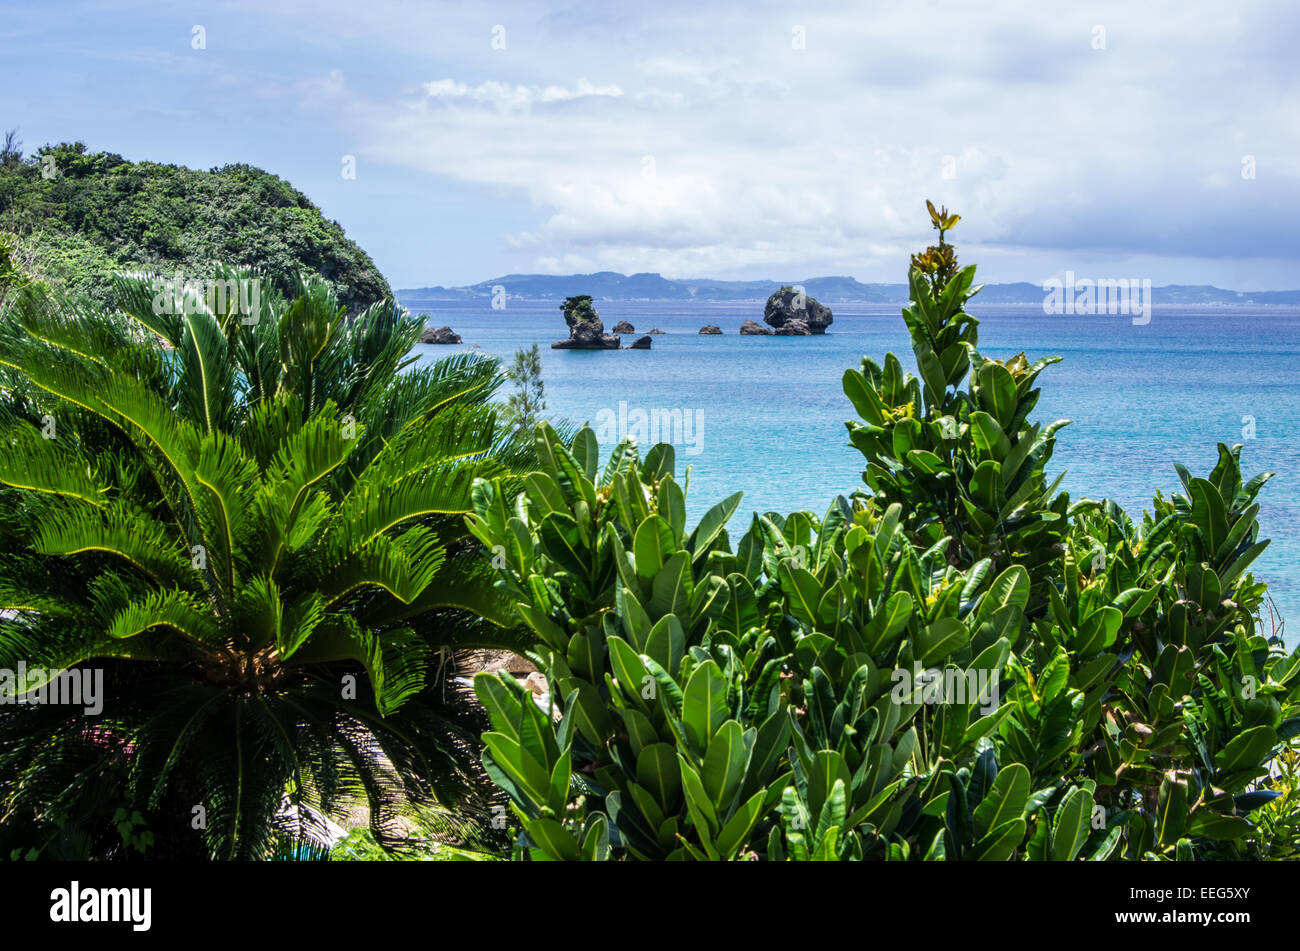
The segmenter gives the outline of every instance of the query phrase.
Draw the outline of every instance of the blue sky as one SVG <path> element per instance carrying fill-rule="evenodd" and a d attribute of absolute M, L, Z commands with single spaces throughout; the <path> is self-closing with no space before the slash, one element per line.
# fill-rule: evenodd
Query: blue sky
<path fill-rule="evenodd" d="M 902 281 L 908 253 L 928 240 L 922 201 L 930 197 L 965 216 L 953 238 L 986 281 L 1043 280 L 1063 273 L 1254 289 L 1300 288 L 1300 71 L 1294 67 L 1300 7 L 1290 2 L 1069 3 L 917 0 L 853 3 L 623 3 L 243 2 L 5 2 L 0 2 L 0 126 L 18 129 L 28 151 L 48 141 L 84 140 L 91 149 L 203 168 L 244 161 L 278 173 L 303 191 L 369 252 L 395 287 L 471 283 L 511 272 L 658 271 L 670 277 L 794 279 L 844 273 L 865 281 Z M 346 155 L 356 156 L 356 179 L 340 174 Z M 199 25 L 207 48 L 192 48 Z"/>

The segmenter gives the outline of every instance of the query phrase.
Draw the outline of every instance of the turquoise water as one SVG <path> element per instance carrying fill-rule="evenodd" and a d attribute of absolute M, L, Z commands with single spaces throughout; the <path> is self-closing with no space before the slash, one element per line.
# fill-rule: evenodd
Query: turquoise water
<path fill-rule="evenodd" d="M 761 319 L 762 303 L 595 302 L 608 331 L 621 318 L 633 323 L 639 334 L 658 326 L 651 351 L 551 351 L 549 344 L 567 335 L 556 302 L 514 302 L 495 312 L 487 304 L 409 301 L 405 304 L 463 335 L 464 347 L 420 346 L 429 359 L 472 348 L 509 358 L 517 347 L 538 341 L 541 345 L 548 413 L 591 425 L 616 435 L 622 401 L 625 429 L 637 426 L 637 411 L 678 410 L 683 424 L 667 434 L 677 446 L 679 470 L 690 465 L 689 506 L 693 517 L 738 488 L 746 492 L 738 520 L 751 511 L 825 510 L 832 497 L 858 486 L 864 459 L 847 442 L 844 421 L 854 416 L 839 384 L 844 370 L 868 353 L 880 362 L 889 349 L 914 370 L 906 329 L 896 307 L 832 304 L 835 321 L 826 337 L 742 337 L 736 332 L 744 319 Z M 1300 617 L 1300 398 L 1300 310 L 1271 308 L 1192 312 L 1155 310 L 1149 325 L 1135 327 L 1126 316 L 1045 316 L 1038 308 L 975 307 L 983 353 L 1000 360 L 1026 349 L 1030 360 L 1055 353 L 1065 359 L 1043 372 L 1036 420 L 1073 419 L 1058 435 L 1052 473 L 1066 469 L 1063 486 L 1074 497 L 1111 497 L 1136 515 L 1157 491 L 1179 489 L 1174 461 L 1203 477 L 1215 463 L 1217 442 L 1242 443 L 1246 477 L 1261 471 L 1277 472 L 1260 497 L 1262 532 L 1274 540 L 1252 569 L 1270 588 L 1283 617 Z M 722 336 L 698 335 L 699 327 L 712 323 L 725 330 Z M 1243 438 L 1244 417 L 1254 417 L 1254 438 Z"/>

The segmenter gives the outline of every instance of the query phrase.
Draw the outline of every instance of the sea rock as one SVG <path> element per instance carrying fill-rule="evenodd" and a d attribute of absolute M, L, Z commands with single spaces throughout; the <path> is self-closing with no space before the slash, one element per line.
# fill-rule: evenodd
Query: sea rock
<path fill-rule="evenodd" d="M 700 329 L 699 334 L 722 334 L 722 330 L 715 325 L 707 325 Z"/>
<path fill-rule="evenodd" d="M 654 335 L 665 334 L 666 332 L 658 328 L 654 328 L 647 333 Z"/>
<path fill-rule="evenodd" d="M 630 345 L 629 349 L 651 349 L 652 342 L 649 335 L 644 335 L 640 337 Z"/>
<path fill-rule="evenodd" d="M 773 335 L 773 330 L 766 327 L 753 320 L 744 320 L 739 331 L 741 335 Z"/>
<path fill-rule="evenodd" d="M 822 335 L 833 321 L 831 310 L 814 299 L 803 294 L 791 286 L 785 286 L 770 296 L 765 305 L 764 322 L 776 329 L 777 335 Z M 803 329 L 796 328 L 784 334 L 781 329 L 791 322 L 803 323 Z"/>
<path fill-rule="evenodd" d="M 621 344 L 619 336 L 605 334 L 603 324 L 588 295 L 567 298 L 560 308 L 563 312 L 570 331 L 570 338 L 552 343 L 552 349 L 620 349 Z"/>
<path fill-rule="evenodd" d="M 621 349 L 621 342 L 618 336 L 607 335 L 602 333 L 603 328 L 593 329 L 584 325 L 580 325 L 572 331 L 569 339 L 558 341 L 552 344 L 552 349 L 577 349 L 606 350 Z"/>
<path fill-rule="evenodd" d="M 461 336 L 453 332 L 449 326 L 443 326 L 438 328 L 425 328 L 419 339 L 419 343 L 432 344 L 462 344 Z"/>
<path fill-rule="evenodd" d="M 617 334 L 630 334 L 635 333 L 635 329 L 632 324 L 625 320 L 621 320 L 612 327 L 612 333 Z"/>
<path fill-rule="evenodd" d="M 811 335 L 822 331 L 813 331 L 806 321 L 795 319 L 789 319 L 784 322 L 784 324 L 774 331 L 775 335 L 782 336 L 796 336 Z"/>

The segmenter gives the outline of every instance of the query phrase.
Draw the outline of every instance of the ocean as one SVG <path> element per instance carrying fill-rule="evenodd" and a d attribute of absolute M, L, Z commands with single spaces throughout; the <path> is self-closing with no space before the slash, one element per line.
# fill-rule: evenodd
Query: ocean
<path fill-rule="evenodd" d="M 509 360 L 518 347 L 541 344 L 548 417 L 590 422 L 606 452 L 621 432 L 645 428 L 650 414 L 673 421 L 657 439 L 676 444 L 679 476 L 689 466 L 688 506 L 692 520 L 738 488 L 746 493 L 732 529 L 743 528 L 752 512 L 807 510 L 823 515 L 831 499 L 860 485 L 864 458 L 848 444 L 844 421 L 856 417 L 840 386 L 843 372 L 869 354 L 880 363 L 890 349 L 914 372 L 910 341 L 897 307 L 829 303 L 835 320 L 825 337 L 739 336 L 742 320 L 762 320 L 762 301 L 712 303 L 595 301 L 608 333 L 619 319 L 634 324 L 636 335 L 623 335 L 624 345 L 656 326 L 652 351 L 553 351 L 549 344 L 568 335 L 557 301 L 511 301 L 500 311 L 488 302 L 402 301 L 436 326 L 449 325 L 464 338 L 463 346 L 418 346 L 422 360 L 473 349 Z M 1300 615 L 1300 307 L 1155 309 L 1148 325 L 1134 325 L 1127 316 L 1044 316 L 1040 307 L 978 306 L 977 296 L 969 311 L 980 319 L 980 351 L 1003 360 L 1024 350 L 1031 360 L 1051 354 L 1065 358 L 1038 377 L 1042 393 L 1033 420 L 1072 419 L 1058 434 L 1050 475 L 1066 470 L 1062 486 L 1073 498 L 1112 498 L 1137 518 L 1157 491 L 1180 490 L 1175 461 L 1204 478 L 1217 459 L 1216 443 L 1243 443 L 1243 476 L 1276 472 L 1261 494 L 1261 535 L 1273 541 L 1251 569 L 1267 583 L 1282 618 Z M 706 323 L 721 327 L 723 335 L 698 335 Z"/>

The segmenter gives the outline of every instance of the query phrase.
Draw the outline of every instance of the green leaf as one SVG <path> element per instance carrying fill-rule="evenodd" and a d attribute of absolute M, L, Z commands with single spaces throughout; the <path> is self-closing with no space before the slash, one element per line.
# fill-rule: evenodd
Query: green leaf
<path fill-rule="evenodd" d="M 1009 860 L 1025 838 L 1027 826 L 1025 818 L 1015 818 L 999 825 L 978 841 L 974 847 L 972 856 L 974 861 L 996 862 Z"/>
<path fill-rule="evenodd" d="M 529 701 L 521 700 L 520 689 L 512 676 L 503 671 L 493 672 L 482 671 L 476 674 L 472 681 L 476 696 L 488 713 L 494 729 L 504 733 L 517 742 L 519 741 L 518 732 L 514 725 L 522 716 L 522 703 Z"/>
<path fill-rule="evenodd" d="M 869 653 L 876 657 L 880 656 L 904 630 L 912 615 L 914 601 L 907 591 L 899 591 L 892 595 L 881 610 L 876 613 L 864 629 L 865 645 Z"/>
<path fill-rule="evenodd" d="M 776 770 L 788 748 L 789 735 L 791 727 L 789 717 L 784 708 L 778 708 L 762 723 L 758 729 L 751 753 L 743 795 L 751 794 L 760 788 Z"/>
<path fill-rule="evenodd" d="M 876 391 L 861 372 L 850 368 L 846 370 L 843 376 L 843 390 L 852 403 L 858 415 L 872 425 L 881 426 L 884 422 L 885 405 Z"/>
<path fill-rule="evenodd" d="M 703 762 L 700 774 L 703 785 L 719 815 L 726 814 L 742 785 L 749 762 L 754 740 L 753 732 L 748 736 L 736 720 L 728 720 L 718 730 L 710 741 Z"/>
<path fill-rule="evenodd" d="M 693 625 L 698 625 L 701 621 L 721 617 L 725 611 L 730 595 L 730 589 L 726 582 L 718 574 L 709 574 L 696 584 L 690 598 L 689 612 Z"/>
<path fill-rule="evenodd" d="M 982 409 L 988 412 L 1004 429 L 1011 425 L 1018 407 L 1017 388 L 1011 373 L 1004 367 L 996 363 L 985 362 L 976 373 L 979 392 L 978 398 Z"/>
<path fill-rule="evenodd" d="M 646 747 L 659 741 L 657 732 L 649 718 L 643 713 L 633 708 L 625 708 L 620 711 L 634 756 L 639 756 L 641 751 Z"/>
<path fill-rule="evenodd" d="M 835 848 L 844 826 L 847 812 L 847 782 L 840 778 L 835 780 L 826 796 L 818 817 L 813 837 L 816 844 L 814 860 L 826 861 L 835 857 Z"/>
<path fill-rule="evenodd" d="M 930 346 L 922 340 L 914 340 L 913 347 L 921 376 L 928 390 L 927 397 L 932 407 L 937 408 L 942 406 L 946 390 L 946 379 L 942 364 Z"/>
<path fill-rule="evenodd" d="M 653 579 L 661 570 L 665 562 L 677 549 L 674 535 L 671 527 L 667 521 L 657 514 L 651 514 L 638 527 L 634 536 L 633 546 L 637 575 L 646 580 Z"/>
<path fill-rule="evenodd" d="M 712 851 L 712 838 L 719 826 L 719 821 L 711 800 L 704 787 L 699 775 L 679 751 L 678 756 L 683 788 L 689 812 L 695 825 L 697 834 L 706 849 Z"/>
<path fill-rule="evenodd" d="M 782 561 L 778 571 L 782 591 L 786 596 L 790 612 L 796 618 L 809 627 L 815 627 L 817 623 L 817 610 L 821 595 L 821 586 L 810 572 L 787 561 Z"/>
<path fill-rule="evenodd" d="M 733 858 L 746 841 L 751 831 L 759 820 L 767 790 L 762 788 L 739 806 L 736 811 L 723 827 L 717 837 L 716 848 L 721 857 L 728 859 Z"/>
<path fill-rule="evenodd" d="M 652 595 L 648 606 L 652 614 L 674 614 L 680 617 L 690 617 L 690 601 L 693 591 L 693 584 L 689 556 L 685 551 L 677 551 L 668 558 L 654 579 L 652 587 Z"/>
<path fill-rule="evenodd" d="M 928 665 L 941 661 L 969 643 L 969 634 L 963 622 L 955 618 L 942 618 L 923 628 L 914 641 L 914 651 L 918 660 L 923 664 Z"/>
<path fill-rule="evenodd" d="M 588 861 L 604 861 L 608 859 L 610 854 L 609 837 L 609 824 L 606 816 L 601 813 L 597 813 L 588 818 L 587 829 L 582 845 L 583 857 Z"/>
<path fill-rule="evenodd" d="M 590 482 L 595 482 L 599 458 L 599 448 L 595 434 L 588 425 L 584 424 L 574 436 L 571 448 L 572 454 L 586 480 Z"/>
<path fill-rule="evenodd" d="M 1165 776 L 1161 784 L 1157 801 L 1155 830 L 1157 842 L 1166 847 L 1174 845 L 1185 829 L 1187 818 L 1187 785 L 1170 773 Z"/>
<path fill-rule="evenodd" d="M 1218 489 L 1206 480 L 1194 478 L 1191 482 L 1190 491 L 1192 502 L 1191 521 L 1199 527 L 1207 546 L 1208 554 L 1214 554 L 1228 534 L 1225 505 Z"/>
<path fill-rule="evenodd" d="M 1088 861 L 1106 861 L 1114 851 L 1120 840 L 1124 829 L 1123 825 L 1116 823 L 1109 831 L 1105 838 L 1091 853 L 1088 857 Z"/>
<path fill-rule="evenodd" d="M 630 590 L 618 584 L 615 588 L 615 607 L 630 642 L 640 650 L 644 647 L 652 629 L 651 621 L 640 601 Z"/>
<path fill-rule="evenodd" d="M 553 511 L 563 512 L 570 514 L 563 495 L 554 479 L 546 473 L 538 471 L 528 474 L 524 480 L 528 498 L 541 509 L 543 515 Z"/>
<path fill-rule="evenodd" d="M 1249 547 L 1223 571 L 1220 583 L 1231 586 L 1236 580 L 1256 558 L 1260 554 L 1269 546 L 1271 540 L 1266 540 L 1255 543 Z"/>
<path fill-rule="evenodd" d="M 581 579 L 585 579 L 589 570 L 586 552 L 577 523 L 572 516 L 561 512 L 551 512 L 542 522 L 539 528 L 539 541 L 543 553 L 561 568 L 572 573 Z"/>
<path fill-rule="evenodd" d="M 680 538 L 685 530 L 686 514 L 685 497 L 681 488 L 673 479 L 665 479 L 659 484 L 658 493 L 658 508 L 661 515 L 667 519 L 673 531 L 674 539 Z"/>
<path fill-rule="evenodd" d="M 538 425 L 535 440 L 539 459 L 550 464 L 550 471 L 567 503 L 566 507 L 575 506 L 578 501 L 585 501 L 589 510 L 595 508 L 596 502 L 595 490 L 590 480 L 585 478 L 575 457 L 560 440 L 553 427 L 547 421 Z"/>
<path fill-rule="evenodd" d="M 1203 837 L 1219 841 L 1230 841 L 1239 839 L 1251 833 L 1255 827 L 1245 817 L 1224 815 L 1203 807 L 1193 814 L 1187 827 L 1187 831 L 1190 835 Z"/>
<path fill-rule="evenodd" d="M 929 476 L 934 476 L 947 471 L 949 468 L 938 455 L 928 450 L 913 449 L 907 452 L 905 459 L 908 464 L 922 473 Z"/>
<path fill-rule="evenodd" d="M 723 530 L 739 506 L 743 497 L 743 492 L 738 491 L 711 508 L 704 515 L 691 535 L 687 547 L 693 552 L 693 561 L 698 561 L 708 549 L 710 545 Z"/>
<path fill-rule="evenodd" d="M 1077 631 L 1071 639 L 1071 643 L 1078 655 L 1084 657 L 1099 653 L 1114 643 L 1123 620 L 1124 616 L 1118 608 L 1106 606 L 1088 615 L 1078 626 Z"/>
<path fill-rule="evenodd" d="M 1051 859 L 1058 861 L 1072 861 L 1078 854 L 1089 834 L 1089 825 L 1093 804 L 1092 794 L 1082 787 L 1073 787 L 1065 795 L 1053 818 L 1050 842 Z"/>
<path fill-rule="evenodd" d="M 1262 768 L 1273 748 L 1277 743 L 1277 733 L 1271 726 L 1261 725 L 1246 730 L 1234 737 L 1215 758 L 1216 764 L 1221 771 L 1246 770 L 1256 770 Z"/>
<path fill-rule="evenodd" d="M 667 614 L 654 624 L 646 641 L 644 653 L 653 659 L 669 673 L 675 676 L 685 651 L 686 635 L 678 618 L 672 614 Z"/>
<path fill-rule="evenodd" d="M 1031 784 L 1031 777 L 1028 769 L 1021 763 L 1010 763 L 999 770 L 991 789 L 974 811 L 974 818 L 977 829 L 983 833 L 1021 816 L 1028 803 Z"/>
<path fill-rule="evenodd" d="M 757 599 L 752 583 L 742 574 L 732 572 L 726 579 L 729 590 L 729 596 L 718 622 L 722 630 L 728 630 L 739 636 L 760 623 Z"/>
<path fill-rule="evenodd" d="M 619 636 L 609 636 L 607 640 L 611 667 L 622 693 L 641 709 L 647 711 L 651 708 L 643 694 L 646 685 L 653 679 L 637 651 Z"/>
<path fill-rule="evenodd" d="M 523 750 L 519 743 L 502 733 L 488 732 L 481 736 L 493 761 L 535 805 L 539 807 L 546 804 L 549 797 L 550 777 L 543 765 Z"/>
<path fill-rule="evenodd" d="M 556 820 L 549 818 L 540 818 L 526 822 L 525 829 L 528 835 L 551 859 L 562 861 L 574 861 L 582 858 L 582 851 L 573 835 Z"/>
<path fill-rule="evenodd" d="M 675 449 L 670 443 L 658 443 L 647 452 L 641 468 L 642 480 L 657 482 L 673 476 L 675 468 Z"/>
<path fill-rule="evenodd" d="M 1005 458 L 1011 449 L 1010 441 L 996 419 L 991 415 L 982 411 L 973 411 L 970 417 L 970 435 L 975 446 L 984 454 L 999 461 Z"/>
<path fill-rule="evenodd" d="M 681 791 L 681 777 L 674 747 L 667 743 L 657 742 L 642 749 L 636 760 L 637 782 L 652 794 L 663 811 L 667 814 L 674 812 L 678 804 Z"/>
<path fill-rule="evenodd" d="M 1022 609 L 1027 605 L 1030 588 L 1030 578 L 1027 570 L 1022 565 L 1012 565 L 998 575 L 981 601 L 976 620 L 976 627 L 986 621 L 999 609 L 1013 605 Z"/>
<path fill-rule="evenodd" d="M 713 736 L 727 719 L 729 714 L 727 702 L 727 682 L 716 662 L 711 659 L 699 665 L 693 670 L 683 693 L 682 722 L 699 750 L 705 750 Z"/>

